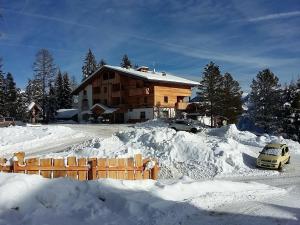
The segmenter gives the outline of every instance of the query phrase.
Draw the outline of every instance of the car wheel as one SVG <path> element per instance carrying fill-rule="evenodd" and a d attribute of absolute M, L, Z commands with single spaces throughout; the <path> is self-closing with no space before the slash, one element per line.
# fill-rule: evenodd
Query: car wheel
<path fill-rule="evenodd" d="M 171 127 L 171 129 L 175 130 L 176 131 L 178 130 L 174 127 Z"/>
<path fill-rule="evenodd" d="M 278 167 L 278 170 L 281 171 L 282 171 L 283 168 L 281 162 Z"/>
<path fill-rule="evenodd" d="M 290 156 L 288 160 L 286 163 L 286 164 L 290 164 Z"/>
<path fill-rule="evenodd" d="M 193 133 L 197 133 L 197 129 L 196 128 L 192 128 L 191 131 Z"/>

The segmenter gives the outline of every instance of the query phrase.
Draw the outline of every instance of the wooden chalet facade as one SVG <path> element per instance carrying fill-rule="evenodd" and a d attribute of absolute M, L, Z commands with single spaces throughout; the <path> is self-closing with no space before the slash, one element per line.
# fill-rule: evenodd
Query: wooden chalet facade
<path fill-rule="evenodd" d="M 91 117 L 95 118 L 100 117 L 108 119 L 111 123 L 138 122 L 160 117 L 164 117 L 168 118 L 175 117 L 176 113 L 181 110 L 185 110 L 188 103 L 183 100 L 191 95 L 191 88 L 198 85 L 200 83 L 168 74 L 151 71 L 146 67 L 141 67 L 136 70 L 130 68 L 128 69 L 115 66 L 104 65 L 93 74 L 84 80 L 73 92 L 74 95 L 78 95 L 79 121 L 87 120 Z"/>

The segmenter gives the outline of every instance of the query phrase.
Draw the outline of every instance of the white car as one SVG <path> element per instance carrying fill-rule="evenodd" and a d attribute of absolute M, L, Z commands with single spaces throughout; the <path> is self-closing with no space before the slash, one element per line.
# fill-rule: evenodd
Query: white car
<path fill-rule="evenodd" d="M 198 125 L 192 122 L 184 120 L 176 120 L 172 122 L 169 125 L 169 127 L 177 131 L 186 131 L 190 132 L 195 133 L 199 132 L 201 130 L 201 126 Z"/>

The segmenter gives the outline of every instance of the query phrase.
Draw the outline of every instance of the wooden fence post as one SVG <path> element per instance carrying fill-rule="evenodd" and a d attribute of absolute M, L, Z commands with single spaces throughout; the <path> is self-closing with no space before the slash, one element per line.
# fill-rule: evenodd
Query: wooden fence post
<path fill-rule="evenodd" d="M 97 160 L 95 159 L 89 159 L 88 163 L 90 167 L 88 173 L 88 180 L 93 180 L 97 179 L 97 169 L 96 171 L 97 167 L 96 169 L 97 165 Z"/>
<path fill-rule="evenodd" d="M 155 162 L 155 166 L 151 169 L 151 179 L 156 180 L 158 179 L 159 170 L 159 166 L 158 166 L 157 162 Z"/>
<path fill-rule="evenodd" d="M 19 165 L 24 165 L 25 163 L 24 164 L 25 153 L 23 152 L 16 152 L 18 153 L 14 153 L 13 171 L 15 173 L 25 173 L 25 170 L 21 172 L 22 171 L 18 170 Z"/>

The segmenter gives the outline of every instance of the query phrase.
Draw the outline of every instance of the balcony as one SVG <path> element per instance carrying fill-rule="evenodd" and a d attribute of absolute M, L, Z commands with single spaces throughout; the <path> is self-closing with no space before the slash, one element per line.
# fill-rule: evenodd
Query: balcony
<path fill-rule="evenodd" d="M 149 88 L 143 87 L 144 88 L 140 88 L 130 89 L 129 92 L 129 96 L 133 96 L 144 95 L 148 95 L 150 92 Z"/>
<path fill-rule="evenodd" d="M 186 102 L 179 102 L 175 103 L 175 108 L 179 110 L 185 110 L 187 107 L 188 103 Z"/>

